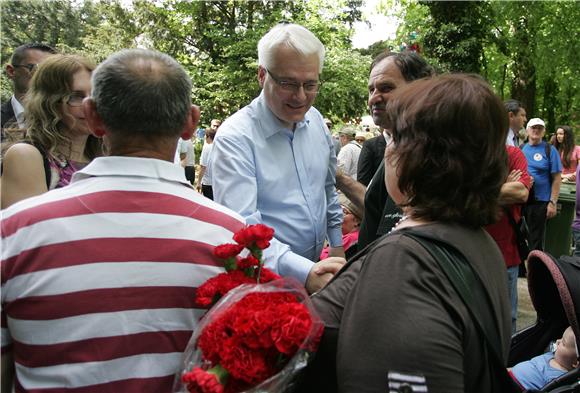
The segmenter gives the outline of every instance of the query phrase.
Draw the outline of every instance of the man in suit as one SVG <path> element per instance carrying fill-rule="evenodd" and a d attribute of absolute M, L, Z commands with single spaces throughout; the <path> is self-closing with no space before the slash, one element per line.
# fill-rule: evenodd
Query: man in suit
<path fill-rule="evenodd" d="M 4 129 L 6 125 L 17 128 L 24 128 L 24 114 L 23 99 L 28 89 L 30 81 L 38 65 L 50 55 L 56 53 L 56 50 L 48 45 L 36 43 L 31 43 L 19 46 L 15 49 L 10 62 L 6 66 L 5 70 L 8 77 L 13 82 L 13 95 L 10 100 L 2 104 L 1 109 L 1 131 L 2 141 L 5 137 Z"/>

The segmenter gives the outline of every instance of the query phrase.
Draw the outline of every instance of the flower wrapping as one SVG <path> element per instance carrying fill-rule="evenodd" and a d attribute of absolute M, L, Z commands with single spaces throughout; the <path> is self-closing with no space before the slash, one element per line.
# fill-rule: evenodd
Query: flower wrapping
<path fill-rule="evenodd" d="M 260 224 L 248 226 L 233 235 L 237 244 L 225 244 L 216 247 L 213 254 L 225 261 L 226 272 L 209 279 L 196 290 L 196 302 L 199 307 L 211 308 L 200 321 L 186 349 L 182 371 L 176 376 L 173 392 L 210 393 L 253 392 L 288 392 L 292 390 L 296 374 L 306 366 L 309 359 L 316 350 L 323 331 L 323 324 L 313 307 L 303 285 L 293 278 L 281 278 L 275 273 L 262 266 L 262 250 L 268 247 L 275 231 L 265 225 Z M 245 247 L 250 253 L 242 259 L 238 256 Z"/>
<path fill-rule="evenodd" d="M 283 278 L 264 284 L 245 284 L 233 289 L 220 299 L 201 320 L 186 349 L 183 370 L 176 380 L 174 392 L 212 393 L 247 392 L 291 392 L 296 374 L 306 366 L 309 359 L 316 350 L 323 330 L 323 323 L 316 313 L 302 284 L 292 278 Z"/>

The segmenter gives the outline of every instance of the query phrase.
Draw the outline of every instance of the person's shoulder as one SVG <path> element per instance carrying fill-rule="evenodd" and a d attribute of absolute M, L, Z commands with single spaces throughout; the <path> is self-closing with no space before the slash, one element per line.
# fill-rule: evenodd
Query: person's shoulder
<path fill-rule="evenodd" d="M 30 144 L 26 143 L 16 143 L 8 148 L 4 155 L 3 160 L 4 163 L 17 162 L 26 162 L 42 160 L 44 159 L 42 154 L 40 150 L 34 146 Z"/>
<path fill-rule="evenodd" d="M 322 121 L 323 123 L 323 117 L 322 115 L 316 107 L 312 106 L 311 106 L 307 112 L 307 116 L 311 116 L 316 118 Z"/>
<path fill-rule="evenodd" d="M 363 143 L 363 146 L 372 146 L 380 142 L 382 137 L 382 140 L 384 140 L 384 136 L 383 135 L 379 135 L 368 139 Z"/>
<path fill-rule="evenodd" d="M 239 110 L 224 120 L 215 136 L 214 141 L 223 137 L 236 138 L 251 132 L 257 120 L 255 110 L 249 105 Z"/>

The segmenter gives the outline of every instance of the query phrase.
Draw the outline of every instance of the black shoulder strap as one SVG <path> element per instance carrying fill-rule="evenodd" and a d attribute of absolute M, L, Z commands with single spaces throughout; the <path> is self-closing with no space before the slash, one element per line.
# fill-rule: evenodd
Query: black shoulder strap
<path fill-rule="evenodd" d="M 483 336 L 486 348 L 491 361 L 490 366 L 497 379 L 492 378 L 494 384 L 500 384 L 492 391 L 510 392 L 508 391 L 519 392 L 516 385 L 507 372 L 506 366 L 502 360 L 501 342 L 497 333 L 496 319 L 493 315 L 491 300 L 479 277 L 464 255 L 451 245 L 426 235 L 415 232 L 407 231 L 404 235 L 413 239 L 423 246 L 436 261 L 468 309 L 476 327 Z"/>
<path fill-rule="evenodd" d="M 544 141 L 545 145 L 545 151 L 547 158 L 549 167 L 550 175 L 551 173 L 551 146 L 549 143 L 545 142 Z M 550 182 L 551 184 L 551 179 Z"/>
<path fill-rule="evenodd" d="M 43 165 L 45 173 L 45 178 L 47 189 L 50 189 L 51 177 L 51 170 L 49 161 L 47 157 L 48 157 L 47 153 L 41 148 L 33 144 L 31 141 L 26 140 L 22 143 L 26 143 L 31 145 L 37 148 L 42 156 L 43 160 Z"/>
<path fill-rule="evenodd" d="M 43 163 L 45 174 L 45 179 L 48 191 L 50 188 L 51 178 L 52 172 L 51 174 L 51 169 L 50 164 L 47 157 L 43 153 Z"/>

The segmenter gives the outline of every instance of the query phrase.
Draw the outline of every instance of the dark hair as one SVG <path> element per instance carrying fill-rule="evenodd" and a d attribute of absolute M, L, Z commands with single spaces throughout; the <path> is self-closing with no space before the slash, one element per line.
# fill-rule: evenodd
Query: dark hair
<path fill-rule="evenodd" d="M 11 65 L 19 65 L 23 61 L 26 56 L 26 51 L 31 50 L 37 50 L 48 53 L 52 54 L 56 54 L 58 52 L 54 48 L 48 45 L 40 43 L 29 43 L 21 45 L 14 50 L 11 60 Z"/>
<path fill-rule="evenodd" d="M 574 135 L 571 127 L 566 125 L 560 125 L 556 127 L 556 133 L 554 136 L 554 140 L 553 144 L 560 154 L 562 158 L 562 163 L 565 168 L 570 168 L 571 164 L 571 157 L 575 146 Z M 563 143 L 559 143 L 557 137 L 557 130 L 561 128 L 564 132 L 564 136 Z"/>
<path fill-rule="evenodd" d="M 482 226 L 494 222 L 497 211 L 499 191 L 507 175 L 507 155 L 505 145 L 508 121 L 502 102 L 493 92 L 487 83 L 476 75 L 451 74 L 413 82 L 394 91 L 392 97 L 387 104 L 387 122 L 392 132 L 394 146 L 390 158 L 398 163 L 398 187 L 408 198 L 402 205 L 412 207 L 412 217 L 441 221 L 457 222 L 474 227 Z"/>
<path fill-rule="evenodd" d="M 372 62 L 370 70 L 372 71 L 376 65 L 377 65 L 386 58 L 393 57 L 395 63 L 401 72 L 406 81 L 413 81 L 422 78 L 434 75 L 434 70 L 422 57 L 415 52 L 411 51 L 399 52 L 400 53 L 385 51 L 375 57 Z"/>
<path fill-rule="evenodd" d="M 517 114 L 522 107 L 523 109 L 523 107 L 520 102 L 514 99 L 511 99 L 504 101 L 504 106 L 507 112 L 511 112 L 512 113 Z"/>
<path fill-rule="evenodd" d="M 156 51 L 141 49 L 127 49 L 116 53 L 109 57 L 94 71 L 92 79 L 93 85 L 92 95 L 96 106 L 96 110 L 109 130 L 127 136 L 174 136 L 181 133 L 191 110 L 191 80 L 179 63 L 169 56 Z"/>

